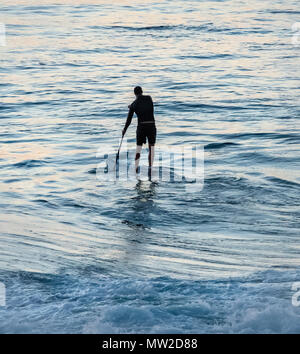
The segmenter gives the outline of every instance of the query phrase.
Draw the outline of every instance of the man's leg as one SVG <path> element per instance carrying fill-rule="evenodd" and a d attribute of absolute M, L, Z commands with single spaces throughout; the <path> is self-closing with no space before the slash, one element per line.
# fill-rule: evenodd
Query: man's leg
<path fill-rule="evenodd" d="M 150 144 L 149 142 L 149 152 L 148 157 L 149 167 L 150 169 L 153 165 L 154 157 L 154 144 Z"/>
<path fill-rule="evenodd" d="M 139 163 L 141 151 L 142 149 L 142 145 L 136 145 L 136 149 L 135 164 L 135 168 L 137 174 L 138 171 Z"/>

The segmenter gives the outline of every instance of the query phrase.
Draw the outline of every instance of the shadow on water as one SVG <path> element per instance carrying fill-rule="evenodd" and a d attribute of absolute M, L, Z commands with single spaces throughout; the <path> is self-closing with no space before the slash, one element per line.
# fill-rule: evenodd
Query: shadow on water
<path fill-rule="evenodd" d="M 122 259 L 119 260 L 128 268 L 134 267 L 135 272 L 145 261 L 145 254 L 147 254 L 147 247 L 153 238 L 153 234 L 151 231 L 151 226 L 154 221 L 152 218 L 153 213 L 157 207 L 155 201 L 157 196 L 156 189 L 158 184 L 156 182 L 146 181 L 139 181 L 135 187 L 135 195 L 128 202 L 128 217 L 121 222 L 129 227 L 123 234 L 124 246 Z"/>
<path fill-rule="evenodd" d="M 135 229 L 151 229 L 151 215 L 156 207 L 155 201 L 156 197 L 156 188 L 158 184 L 157 182 L 149 181 L 143 181 L 139 180 L 135 187 L 136 195 L 129 200 L 128 205 L 129 213 L 128 216 L 130 217 L 122 222 L 126 224 Z"/>

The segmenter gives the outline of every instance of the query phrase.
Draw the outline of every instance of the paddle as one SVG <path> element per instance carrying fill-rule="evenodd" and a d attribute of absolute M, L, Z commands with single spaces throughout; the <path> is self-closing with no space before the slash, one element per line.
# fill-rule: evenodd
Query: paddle
<path fill-rule="evenodd" d="M 122 136 L 118 151 L 116 157 L 116 165 L 119 159 L 119 156 L 122 143 L 123 139 L 123 138 L 125 134 L 122 134 Z"/>

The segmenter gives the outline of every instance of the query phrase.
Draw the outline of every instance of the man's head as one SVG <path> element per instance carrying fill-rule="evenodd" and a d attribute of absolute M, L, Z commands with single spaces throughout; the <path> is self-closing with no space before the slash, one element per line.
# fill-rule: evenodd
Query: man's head
<path fill-rule="evenodd" d="M 134 94 L 137 96 L 141 95 L 143 92 L 142 88 L 140 86 L 136 86 L 134 89 Z"/>

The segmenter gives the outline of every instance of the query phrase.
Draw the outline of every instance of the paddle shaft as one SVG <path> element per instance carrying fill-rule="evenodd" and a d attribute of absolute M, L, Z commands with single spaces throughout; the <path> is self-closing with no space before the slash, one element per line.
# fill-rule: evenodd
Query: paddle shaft
<path fill-rule="evenodd" d="M 120 151 L 123 139 L 124 135 L 122 135 L 121 141 L 119 147 L 116 157 L 116 164 L 119 158 Z"/>

